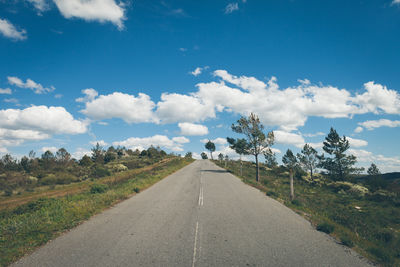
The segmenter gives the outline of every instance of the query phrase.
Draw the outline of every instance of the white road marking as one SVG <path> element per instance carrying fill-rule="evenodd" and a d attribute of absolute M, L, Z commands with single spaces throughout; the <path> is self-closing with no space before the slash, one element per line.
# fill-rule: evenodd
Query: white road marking
<path fill-rule="evenodd" d="M 204 197 L 203 190 L 204 192 L 202 180 L 202 176 L 200 173 L 200 190 L 199 195 L 198 206 L 203 206 L 204 201 Z"/>
<path fill-rule="evenodd" d="M 198 229 L 198 224 L 199 224 L 197 221 L 196 225 L 195 236 L 194 245 L 193 254 L 192 267 L 196 266 L 195 265 L 196 259 L 197 243 Z"/>

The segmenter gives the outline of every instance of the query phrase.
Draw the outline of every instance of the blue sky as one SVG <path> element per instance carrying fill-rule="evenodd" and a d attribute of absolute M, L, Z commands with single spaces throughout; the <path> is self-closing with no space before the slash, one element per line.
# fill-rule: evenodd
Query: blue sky
<path fill-rule="evenodd" d="M 268 131 L 274 130 L 276 138 L 275 151 L 279 160 L 288 147 L 296 151 L 307 142 L 318 148 L 332 125 L 342 135 L 350 136 L 351 152 L 358 157 L 360 166 L 368 166 L 374 161 L 382 171 L 400 171 L 400 145 L 398 141 L 400 125 L 400 0 L 345 1 L 276 0 L 266 1 L 175 1 L 55 0 L 0 0 L 0 153 L 21 156 L 34 149 L 40 155 L 44 150 L 64 147 L 77 158 L 87 153 L 96 141 L 109 145 L 124 145 L 130 148 L 145 148 L 152 144 L 159 145 L 167 151 L 185 154 L 188 150 L 200 155 L 204 148 L 203 139 L 216 140 L 218 151 L 236 157 L 223 141 L 228 136 L 237 136 L 229 129 L 232 123 L 251 112 L 258 114 Z"/>

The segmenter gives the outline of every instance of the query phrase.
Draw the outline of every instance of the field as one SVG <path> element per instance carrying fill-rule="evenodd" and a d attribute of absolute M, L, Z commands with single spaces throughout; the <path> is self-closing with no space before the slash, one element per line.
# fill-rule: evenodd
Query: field
<path fill-rule="evenodd" d="M 384 266 L 400 266 L 400 193 L 399 188 L 400 180 L 398 176 L 394 177 L 385 181 L 374 179 L 355 179 L 350 182 L 332 182 L 318 175 L 313 183 L 307 176 L 297 175 L 295 179 L 295 200 L 290 201 L 289 192 L 289 175 L 283 167 L 277 167 L 273 169 L 268 169 L 262 164 L 260 170 L 260 183 L 255 182 L 255 164 L 248 162 L 243 162 L 243 176 L 240 176 L 240 165 L 238 161 L 229 161 L 225 168 L 230 172 L 241 178 L 244 182 L 257 188 L 289 207 L 308 220 L 319 230 L 327 233 L 334 237 L 338 242 L 346 246 L 351 247 L 362 255 Z M 225 162 L 214 161 L 221 167 L 225 167 Z"/>
<path fill-rule="evenodd" d="M 43 185 L 34 187 L 33 192 L 15 189 L 12 196 L 1 196 L 0 201 L 0 266 L 7 266 L 25 254 L 53 239 L 65 231 L 74 227 L 95 214 L 141 191 L 193 161 L 192 159 L 173 156 L 166 156 L 156 160 L 152 160 L 136 158 L 137 166 L 127 170 L 121 171 L 99 178 L 91 178 L 68 184 L 52 184 L 47 186 Z M 131 163 L 133 158 L 128 158 Z"/>

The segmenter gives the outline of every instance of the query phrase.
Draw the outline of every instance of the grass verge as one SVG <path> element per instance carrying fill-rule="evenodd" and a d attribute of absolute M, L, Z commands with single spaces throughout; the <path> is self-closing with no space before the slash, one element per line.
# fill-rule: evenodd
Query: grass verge
<path fill-rule="evenodd" d="M 61 193 L 56 197 L 37 197 L 32 201 L 12 208 L 0 210 L 0 266 L 6 266 L 15 261 L 27 253 L 53 239 L 65 231 L 74 227 L 105 209 L 145 189 L 188 164 L 194 160 L 179 158 L 172 158 L 141 169 L 131 170 L 90 182 L 86 182 L 80 186 L 81 190 L 77 191 L 73 194 L 63 195 Z"/>

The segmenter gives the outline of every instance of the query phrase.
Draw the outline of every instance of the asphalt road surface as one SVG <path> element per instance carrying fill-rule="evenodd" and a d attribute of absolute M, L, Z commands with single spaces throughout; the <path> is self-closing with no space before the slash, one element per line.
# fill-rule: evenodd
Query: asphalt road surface
<path fill-rule="evenodd" d="M 243 183 L 238 179 L 207 160 L 198 160 L 161 181 L 150 188 L 98 215 L 67 233 L 54 240 L 17 262 L 14 266 L 167 266 L 369 266 L 368 262 L 351 250 L 338 244 L 327 235 L 313 229 L 310 223 L 286 207 L 257 190 Z"/>

